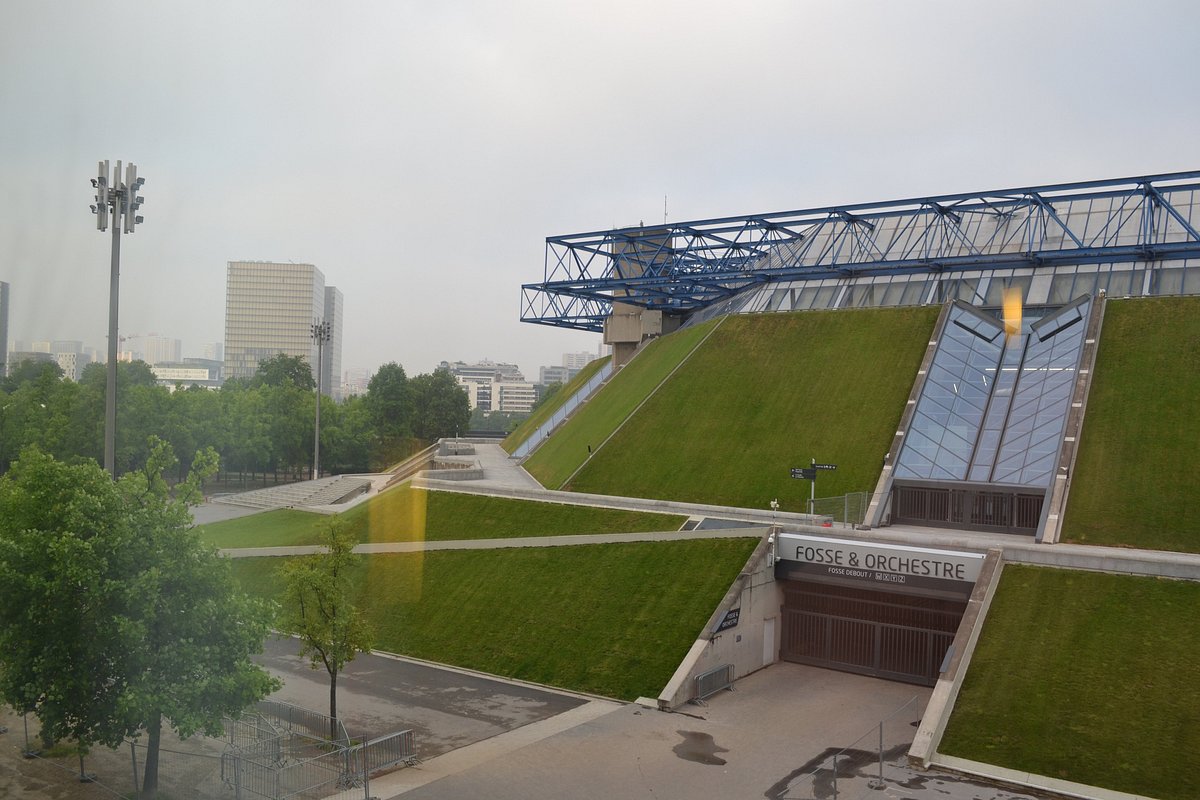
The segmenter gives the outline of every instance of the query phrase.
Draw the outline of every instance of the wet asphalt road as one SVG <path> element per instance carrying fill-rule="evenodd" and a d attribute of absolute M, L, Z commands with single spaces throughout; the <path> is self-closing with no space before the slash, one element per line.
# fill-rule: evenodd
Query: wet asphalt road
<path fill-rule="evenodd" d="M 369 738 L 405 729 L 413 729 L 420 758 L 427 759 L 582 705 L 587 700 L 568 694 L 549 691 L 459 671 L 373 654 L 359 655 L 338 677 L 338 715 L 352 737 Z M 313 670 L 307 661 L 298 658 L 299 643 L 293 639 L 275 638 L 267 640 L 264 652 L 257 660 L 272 673 L 284 679 L 286 685 L 270 698 L 326 713 L 329 709 L 329 678 L 323 667 Z"/>

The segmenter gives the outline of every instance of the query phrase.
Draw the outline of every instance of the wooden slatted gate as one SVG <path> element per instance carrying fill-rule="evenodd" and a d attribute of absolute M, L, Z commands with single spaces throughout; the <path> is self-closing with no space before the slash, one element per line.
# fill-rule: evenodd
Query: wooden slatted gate
<path fill-rule="evenodd" d="M 786 660 L 923 685 L 933 685 L 937 679 L 941 663 L 951 643 L 966 606 L 966 601 L 891 593 L 840 585 L 801 581 L 786 581 L 784 591 L 783 625 L 781 657 Z"/>

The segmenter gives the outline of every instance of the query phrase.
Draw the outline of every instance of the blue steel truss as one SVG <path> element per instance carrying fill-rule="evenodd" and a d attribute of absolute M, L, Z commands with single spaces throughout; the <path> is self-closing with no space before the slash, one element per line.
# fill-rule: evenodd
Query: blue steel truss
<path fill-rule="evenodd" d="M 1200 256 L 1200 171 L 917 198 L 664 224 L 547 237 L 543 282 L 522 285 L 521 321 L 599 332 L 615 301 L 685 315 L 761 283 L 883 274 L 950 274 L 972 269 L 1033 267 L 1051 269 L 1059 265 L 1184 259 Z"/>

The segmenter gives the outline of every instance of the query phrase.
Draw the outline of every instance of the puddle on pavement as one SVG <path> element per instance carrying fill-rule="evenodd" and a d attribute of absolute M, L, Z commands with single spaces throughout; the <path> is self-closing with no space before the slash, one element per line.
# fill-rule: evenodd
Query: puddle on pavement
<path fill-rule="evenodd" d="M 700 732 L 678 730 L 675 732 L 683 737 L 683 741 L 677 744 L 672 748 L 674 753 L 682 759 L 708 765 L 723 765 L 728 763 L 716 754 L 730 751 L 716 744 L 711 734 Z"/>

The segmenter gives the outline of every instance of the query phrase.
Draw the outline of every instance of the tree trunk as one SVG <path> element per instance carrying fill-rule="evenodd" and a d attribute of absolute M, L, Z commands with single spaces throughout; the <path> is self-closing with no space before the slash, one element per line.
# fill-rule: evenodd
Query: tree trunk
<path fill-rule="evenodd" d="M 331 719 L 330 738 L 331 741 L 338 741 L 337 722 L 336 693 L 337 673 L 332 671 L 330 685 L 330 715 Z"/>
<path fill-rule="evenodd" d="M 159 757 L 159 749 L 161 734 L 161 715 L 155 713 L 147 724 L 148 738 L 142 791 L 140 796 L 141 800 L 155 800 L 157 792 Z"/>

